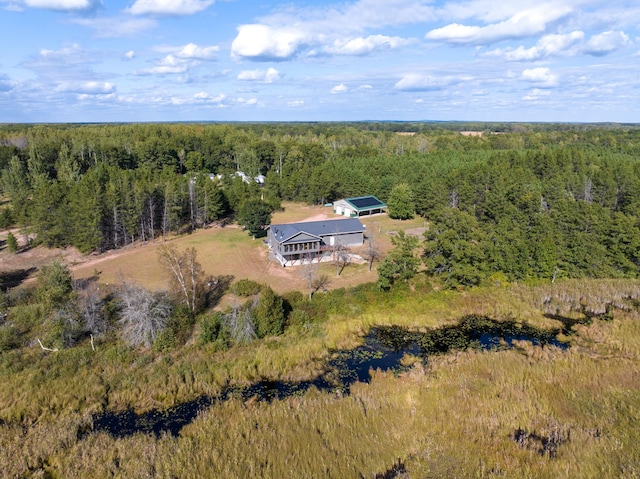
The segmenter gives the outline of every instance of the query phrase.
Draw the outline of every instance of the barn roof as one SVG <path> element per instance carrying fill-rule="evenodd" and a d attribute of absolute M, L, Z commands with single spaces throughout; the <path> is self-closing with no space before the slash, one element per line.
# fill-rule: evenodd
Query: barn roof
<path fill-rule="evenodd" d="M 359 211 L 364 210 L 384 208 L 388 206 L 387 205 L 374 196 L 360 196 L 362 197 L 349 198 L 345 198 L 346 203 L 347 202 Z"/>

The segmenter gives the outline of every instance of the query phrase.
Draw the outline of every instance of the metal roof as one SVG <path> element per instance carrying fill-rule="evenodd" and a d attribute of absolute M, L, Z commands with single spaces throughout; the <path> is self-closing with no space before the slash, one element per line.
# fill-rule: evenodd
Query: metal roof
<path fill-rule="evenodd" d="M 370 209 L 383 208 L 387 206 L 386 204 L 380 201 L 377 197 L 373 196 L 361 196 L 363 197 L 350 198 L 346 198 L 345 201 L 349 203 L 353 206 L 359 210 Z"/>
<path fill-rule="evenodd" d="M 344 219 L 339 219 L 307 222 L 284 224 L 275 224 L 269 225 L 275 239 L 280 243 L 282 243 L 301 233 L 305 233 L 319 239 L 325 236 L 329 236 L 337 234 L 343 234 L 364 232 L 365 228 L 358 218 L 348 218 Z"/>

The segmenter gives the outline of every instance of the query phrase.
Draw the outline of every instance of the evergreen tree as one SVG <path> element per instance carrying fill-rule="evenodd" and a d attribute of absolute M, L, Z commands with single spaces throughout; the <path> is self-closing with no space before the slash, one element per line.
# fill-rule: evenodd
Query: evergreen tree
<path fill-rule="evenodd" d="M 411 189 L 407 183 L 398 183 L 391 190 L 387 204 L 388 206 L 388 213 L 391 218 L 404 220 L 413 218 L 415 211 L 415 206 Z"/>
<path fill-rule="evenodd" d="M 391 238 L 394 248 L 378 267 L 378 287 L 383 290 L 388 290 L 396 281 L 407 281 L 412 278 L 417 274 L 420 263 L 420 259 L 416 257 L 416 250 L 419 244 L 418 238 L 414 236 L 406 235 L 404 231 L 400 230 L 397 235 Z"/>
<path fill-rule="evenodd" d="M 16 253 L 18 250 L 18 244 L 17 239 L 13 233 L 9 232 L 7 236 L 7 241 L 6 239 L 7 247 L 8 251 L 11 253 Z"/>
<path fill-rule="evenodd" d="M 237 222 L 241 225 L 249 232 L 249 234 L 257 238 L 265 236 L 267 226 L 271 223 L 272 209 L 270 206 L 258 199 L 248 199 L 241 204 L 237 215 Z"/>

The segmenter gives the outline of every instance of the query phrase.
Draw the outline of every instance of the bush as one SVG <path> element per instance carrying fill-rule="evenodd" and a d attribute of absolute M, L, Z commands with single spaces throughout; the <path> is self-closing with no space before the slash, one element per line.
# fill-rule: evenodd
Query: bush
<path fill-rule="evenodd" d="M 228 339 L 222 326 L 224 319 L 222 313 L 217 312 L 213 315 L 203 317 L 200 323 L 200 334 L 199 338 L 201 344 L 216 344 L 221 348 L 226 348 L 228 344 Z"/>
<path fill-rule="evenodd" d="M 17 239 L 13 233 L 9 232 L 7 236 L 7 241 L 6 239 L 7 247 L 8 251 L 11 253 L 16 253 L 18 250 L 18 243 Z"/>
<path fill-rule="evenodd" d="M 239 296 L 246 297 L 252 296 L 258 294 L 262 290 L 263 286 L 259 283 L 249 279 L 241 279 L 233 285 L 233 292 Z"/>
<path fill-rule="evenodd" d="M 158 333 L 153 343 L 153 350 L 157 352 L 161 352 L 170 350 L 176 346 L 176 337 L 174 333 L 171 328 L 166 328 Z"/>
<path fill-rule="evenodd" d="M 72 277 L 69 269 L 61 260 L 55 260 L 49 264 L 42 267 L 38 275 L 37 284 L 37 295 L 39 300 L 49 308 L 59 307 L 65 304 L 70 298 L 72 291 Z"/>
<path fill-rule="evenodd" d="M 275 294 L 273 290 L 269 287 L 264 287 L 261 292 L 257 305 L 252 309 L 252 314 L 257 336 L 261 338 L 267 336 L 273 336 L 283 334 L 285 325 L 285 311 L 282 298 Z"/>
<path fill-rule="evenodd" d="M 0 352 L 5 352 L 18 347 L 19 345 L 19 336 L 18 332 L 15 327 L 9 325 L 0 327 Z"/>
<path fill-rule="evenodd" d="M 0 212 L 0 229 L 6 229 L 12 226 L 13 226 L 14 222 L 12 211 L 10 208 L 3 208 Z"/>

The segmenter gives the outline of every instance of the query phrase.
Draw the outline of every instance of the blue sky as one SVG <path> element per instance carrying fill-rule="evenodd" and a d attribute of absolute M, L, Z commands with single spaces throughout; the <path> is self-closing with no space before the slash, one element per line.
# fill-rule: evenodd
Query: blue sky
<path fill-rule="evenodd" d="M 382 0 L 279 2 L 244 0 L 0 0 L 0 122 L 227 121 L 310 121 L 411 120 L 621 122 L 640 122 L 640 2 L 634 0 L 471 0 L 464 1 Z"/>

